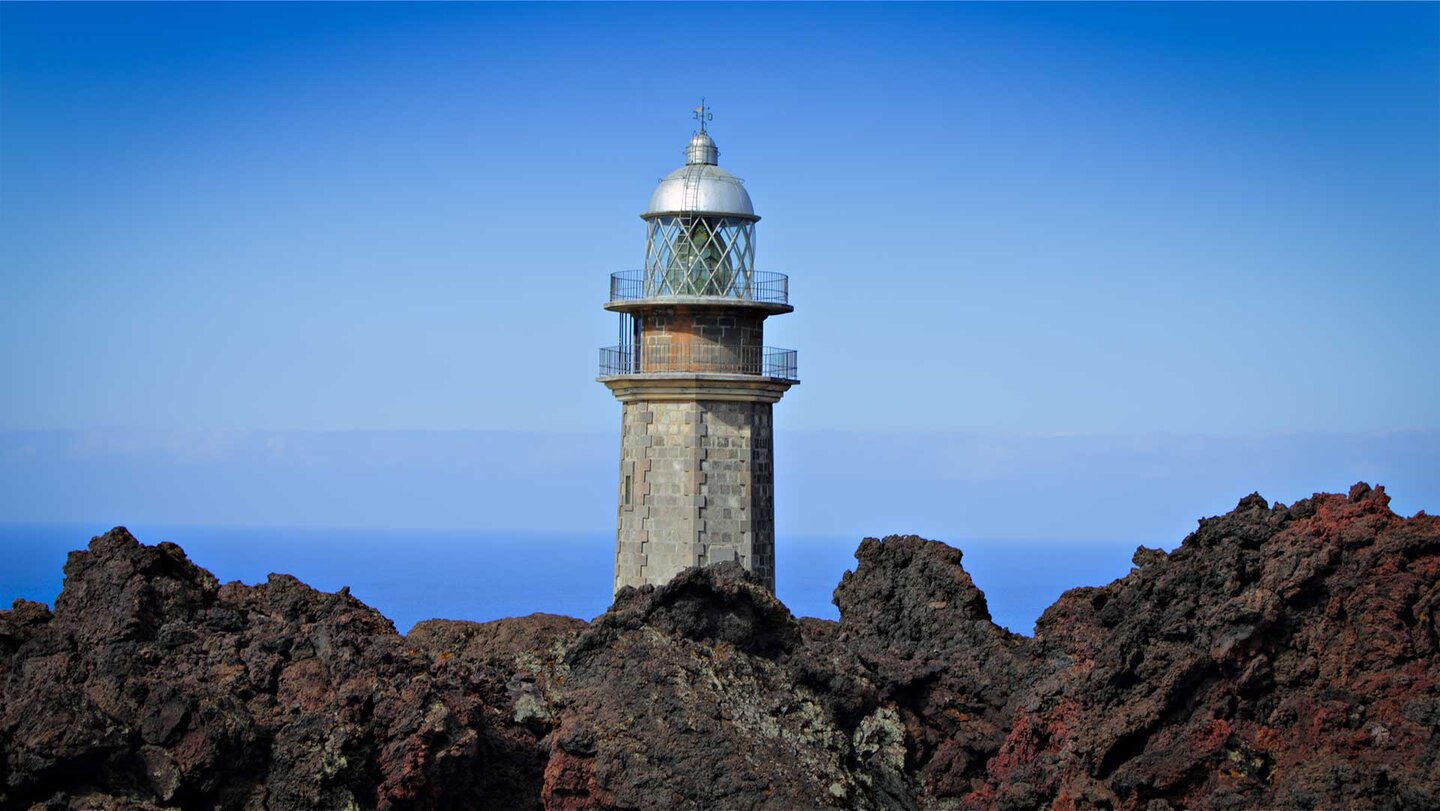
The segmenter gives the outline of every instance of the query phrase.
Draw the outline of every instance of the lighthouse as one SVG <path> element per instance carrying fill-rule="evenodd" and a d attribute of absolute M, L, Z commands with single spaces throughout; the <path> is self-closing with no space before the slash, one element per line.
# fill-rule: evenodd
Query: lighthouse
<path fill-rule="evenodd" d="M 684 568 L 736 561 L 761 578 L 773 592 L 775 572 L 773 433 L 772 407 L 797 380 L 796 352 L 764 345 L 764 323 L 768 317 L 791 312 L 786 274 L 755 270 L 755 231 L 758 218 L 743 182 L 718 165 L 719 151 L 707 128 L 712 113 L 703 104 L 694 111 L 699 123 L 685 150 L 685 164 L 660 180 L 642 217 L 647 226 L 643 268 L 612 274 L 606 309 L 619 314 L 619 344 L 600 350 L 599 379 L 622 404 L 614 589 L 667 582 Z"/>

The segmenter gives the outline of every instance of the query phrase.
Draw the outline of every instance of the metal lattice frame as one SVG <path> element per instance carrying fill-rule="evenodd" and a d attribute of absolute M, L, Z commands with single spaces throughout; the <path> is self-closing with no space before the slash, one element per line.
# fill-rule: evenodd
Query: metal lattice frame
<path fill-rule="evenodd" d="M 645 297 L 670 296 L 729 296 L 749 299 L 755 249 L 753 221 L 729 217 L 683 216 L 667 216 L 650 219 L 645 268 Z"/>

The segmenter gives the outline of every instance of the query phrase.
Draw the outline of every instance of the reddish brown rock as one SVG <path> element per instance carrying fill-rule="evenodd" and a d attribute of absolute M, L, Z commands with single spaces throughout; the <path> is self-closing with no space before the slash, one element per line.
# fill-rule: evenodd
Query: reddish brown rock
<path fill-rule="evenodd" d="M 472 808 L 479 804 L 534 808 L 544 757 L 533 736 L 510 722 L 503 695 L 486 694 L 487 672 L 464 661 L 444 662 L 408 646 L 388 620 L 346 594 L 322 594 L 287 576 L 273 575 L 263 586 L 220 585 L 172 544 L 143 547 L 123 529 L 115 529 L 69 557 L 65 587 L 53 615 L 30 603 L 0 615 L 0 802 L 2 807 L 136 807 L 319 808 Z"/>
<path fill-rule="evenodd" d="M 1347 496 L 1319 495 L 1288 508 L 1250 495 L 1226 516 L 1207 520 L 1170 555 L 1141 549 L 1131 575 L 1102 588 L 1071 590 L 1041 618 L 1034 643 L 1062 652 L 1070 661 L 1017 703 L 1011 733 L 988 769 L 989 782 L 964 799 L 969 803 L 994 807 L 1229 808 L 1285 807 L 1440 808 L 1440 747 L 1435 736 L 1440 697 L 1435 609 L 1440 581 L 1440 520 L 1422 515 L 1406 520 L 1389 511 L 1384 489 L 1358 485 Z"/>
<path fill-rule="evenodd" d="M 1042 618 L 1032 639 L 995 627 L 955 548 L 911 536 L 865 540 L 835 594 L 842 621 L 798 620 L 736 565 L 687 570 L 662 588 L 626 589 L 594 624 L 544 614 L 484 624 L 431 620 L 401 638 L 386 619 L 346 594 L 323 594 L 280 574 L 261 586 L 220 585 L 169 543 L 146 548 L 118 528 L 71 557 L 56 610 L 23 601 L 0 613 L 0 808 L 516 808 L 585 809 L 736 808 L 1087 808 L 1138 809 L 1298 807 L 1426 809 L 1440 806 L 1440 518 L 1395 516 L 1382 489 L 1357 484 L 1348 496 L 1320 495 L 1287 508 L 1250 495 L 1226 516 L 1208 519 L 1172 553 L 1140 548 L 1131 574 L 1106 586 L 1068 591 Z"/>

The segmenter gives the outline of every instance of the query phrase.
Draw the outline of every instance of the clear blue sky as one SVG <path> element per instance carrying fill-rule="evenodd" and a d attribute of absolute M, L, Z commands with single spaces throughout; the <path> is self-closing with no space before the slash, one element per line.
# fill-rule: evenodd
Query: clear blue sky
<path fill-rule="evenodd" d="M 713 103 L 722 164 L 746 179 L 760 215 L 758 266 L 790 273 L 796 314 L 771 321 L 769 343 L 799 349 L 802 383 L 778 408 L 781 429 L 989 430 L 1025 433 L 1360 431 L 1440 427 L 1440 92 L 1440 7 L 1434 4 L 1016 5 L 6 5 L 0 6 L 0 379 L 0 429 L 481 429 L 614 431 L 619 407 L 593 379 L 596 347 L 613 342 L 614 316 L 601 310 L 608 273 L 640 263 L 643 206 L 657 178 L 678 165 L 699 95 Z"/>

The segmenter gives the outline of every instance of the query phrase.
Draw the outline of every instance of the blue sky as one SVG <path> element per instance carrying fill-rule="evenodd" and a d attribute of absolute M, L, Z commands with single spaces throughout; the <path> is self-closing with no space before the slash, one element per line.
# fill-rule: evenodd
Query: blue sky
<path fill-rule="evenodd" d="M 601 310 L 609 272 L 638 266 L 644 243 L 639 214 L 656 180 L 679 163 L 699 95 L 713 103 L 722 164 L 746 180 L 760 215 L 757 266 L 790 274 L 796 313 L 771 321 L 767 342 L 799 350 L 801 383 L 776 410 L 780 431 L 963 432 L 1012 436 L 1309 436 L 1439 429 L 1440 286 L 1440 7 L 1433 4 L 553 5 L 30 5 L 0 4 L 0 236 L 0 431 L 453 430 L 613 433 L 619 408 L 594 378 L 597 347 L 613 343 L 614 316 Z M 1315 471 L 1315 488 L 1342 486 L 1343 466 Z"/>
<path fill-rule="evenodd" d="M 0 425 L 13 428 L 610 428 L 616 419 L 608 394 L 592 381 L 595 347 L 610 342 L 613 316 L 599 310 L 608 272 L 638 265 L 644 236 L 637 215 L 656 179 L 678 163 L 696 96 L 712 100 L 723 163 L 748 181 L 761 216 L 759 265 L 791 274 L 797 314 L 772 322 L 773 343 L 800 349 L 804 384 L 784 407 L 792 424 L 821 428 L 996 428 L 1039 431 L 1344 429 L 1437 426 L 1437 265 L 1437 9 L 1435 5 L 817 6 L 6 6 L 3 10 L 3 224 L 5 377 L 20 384 L 0 406 Z"/>

